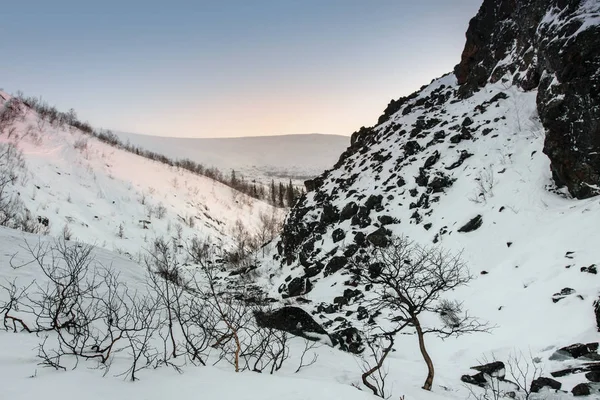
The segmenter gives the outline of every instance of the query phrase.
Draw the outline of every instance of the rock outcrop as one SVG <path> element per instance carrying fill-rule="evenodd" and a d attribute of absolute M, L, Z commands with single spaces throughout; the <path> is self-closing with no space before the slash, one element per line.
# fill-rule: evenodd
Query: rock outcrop
<path fill-rule="evenodd" d="M 544 152 L 550 159 L 553 176 L 557 185 L 566 186 L 572 195 L 578 198 L 586 198 L 600 193 L 600 51 L 600 23 L 600 3 L 594 0 L 485 0 L 478 13 L 471 21 L 466 35 L 467 39 L 461 61 L 454 70 L 463 96 L 468 96 L 489 82 L 495 82 L 508 75 L 512 77 L 505 85 L 515 85 L 524 90 L 538 89 L 537 99 L 538 111 L 546 133 Z"/>

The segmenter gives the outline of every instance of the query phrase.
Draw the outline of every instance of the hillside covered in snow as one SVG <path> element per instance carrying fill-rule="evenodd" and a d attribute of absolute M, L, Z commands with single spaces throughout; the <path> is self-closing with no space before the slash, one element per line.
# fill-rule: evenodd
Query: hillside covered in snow
<path fill-rule="evenodd" d="M 2 125 L 3 133 L 0 137 L 3 152 L 7 152 L 12 148 L 21 153 L 3 162 L 3 174 L 14 174 L 13 184 L 4 186 L 3 198 L 16 200 L 22 208 L 18 213 L 21 227 L 27 224 L 26 230 L 57 236 L 66 235 L 72 240 L 78 240 L 111 250 L 135 255 L 150 247 L 155 238 L 186 242 L 195 237 L 208 238 L 230 246 L 235 232 L 241 229 L 251 232 L 257 232 L 262 225 L 261 219 L 280 219 L 284 212 L 262 201 L 252 198 L 210 178 L 134 154 L 102 142 L 88 133 L 68 125 L 52 123 L 21 102 L 5 93 L 0 93 L 0 104 L 11 107 L 13 116 Z"/>

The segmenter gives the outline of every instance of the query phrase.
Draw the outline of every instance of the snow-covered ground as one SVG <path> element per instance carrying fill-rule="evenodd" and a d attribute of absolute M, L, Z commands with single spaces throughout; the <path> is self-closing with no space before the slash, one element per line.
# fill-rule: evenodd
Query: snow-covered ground
<path fill-rule="evenodd" d="M 536 113 L 536 91 L 524 92 L 503 82 L 488 85 L 466 101 L 445 101 L 440 107 L 411 106 L 438 90 L 451 92 L 457 87 L 454 75 L 448 75 L 433 82 L 367 139 L 368 151 L 358 151 L 325 177 L 323 185 L 297 206 L 310 210 L 297 223 L 308 224 L 321 221 L 324 203 L 341 211 L 351 200 L 362 206 L 371 195 L 382 195 L 382 209 L 370 211 L 370 226 L 362 228 L 348 220 L 328 223 L 325 233 L 315 227 L 300 245 L 314 240 L 314 253 L 307 252 L 308 263 L 320 262 L 325 265 L 334 256 L 342 256 L 359 231 L 367 235 L 379 229 L 378 217 L 388 215 L 398 220 L 384 227 L 399 235 L 404 235 L 423 245 L 436 244 L 454 253 L 461 253 L 474 278 L 470 283 L 447 294 L 447 298 L 461 301 L 470 314 L 494 326 L 490 333 L 478 333 L 442 340 L 434 335 L 427 335 L 427 345 L 436 366 L 435 392 L 451 398 L 468 398 L 469 392 L 460 380 L 462 375 L 475 373 L 470 367 L 491 360 L 507 361 L 511 354 L 524 354 L 527 359 L 538 358 L 543 375 L 581 363 L 575 360 L 560 362 L 548 359 L 558 349 L 572 344 L 600 341 L 593 304 L 599 297 L 600 276 L 586 270 L 600 262 L 598 223 L 600 219 L 600 199 L 576 200 L 553 188 L 548 158 L 542 153 L 544 132 Z M 402 395 L 407 385 L 416 386 L 424 380 L 426 372 L 414 333 L 408 330 L 405 335 L 399 335 L 389 361 L 390 380 L 394 381 L 393 398 Z M 349 273 L 343 269 L 336 274 L 311 276 L 312 289 L 297 304 L 312 312 L 330 304 L 348 288 Z M 345 320 L 360 328 L 368 330 L 367 320 L 357 320 L 358 308 L 369 304 L 374 295 L 362 284 L 357 287 L 365 296 L 338 308 L 336 312 L 315 312 L 317 321 L 330 325 L 330 331 L 347 326 Z M 270 296 L 280 296 L 278 289 L 292 278 L 304 276 L 305 271 L 298 261 L 287 267 L 286 262 L 273 261 L 274 248 L 263 264 L 263 276 L 276 276 L 271 282 Z M 434 192 L 415 182 L 422 170 L 430 179 L 442 172 L 456 181 L 442 191 Z M 470 233 L 459 233 L 458 229 L 478 214 L 483 218 L 481 227 Z M 559 378 L 565 391 L 586 380 L 582 374 Z M 425 123 L 434 118 L 439 122 L 416 136 L 410 134 L 417 122 Z M 468 125 L 473 137 L 454 141 L 447 140 L 457 131 L 461 133 L 461 124 Z M 417 154 L 405 156 L 406 142 L 413 140 L 420 144 Z M 565 288 L 575 289 L 555 304 L 552 296 Z M 435 326 L 440 318 L 434 313 L 423 317 L 426 324 Z M 456 168 L 448 168 L 458 160 L 462 151 L 472 155 Z M 347 235 L 341 241 L 333 242 L 333 231 L 340 228 Z M 408 383 L 401 378 L 408 371 L 419 378 Z M 499 93 L 507 98 L 485 104 Z M 422 168 L 427 159 L 435 160 L 431 166 Z M 377 318 L 382 324 L 387 319 L 385 314 Z M 406 184 L 395 184 L 401 176 Z M 473 121 L 462 123 L 467 116 Z M 418 201 L 427 194 L 427 200 Z"/>
<path fill-rule="evenodd" d="M 301 185 L 303 180 L 311 178 L 332 167 L 349 144 L 349 137 L 337 135 L 315 134 L 304 134 L 252 137 L 224 138 L 184 138 L 164 137 L 118 132 L 118 136 L 125 142 L 129 141 L 130 143 L 175 159 L 186 158 L 209 167 L 216 167 L 227 176 L 233 168 L 247 179 L 255 179 L 261 182 L 270 182 L 271 179 L 280 180 L 292 179 L 297 185 Z"/>
<path fill-rule="evenodd" d="M 72 234 L 72 238 L 112 250 L 135 255 L 149 247 L 155 238 L 160 237 L 185 242 L 194 237 L 230 243 L 234 231 L 242 226 L 251 233 L 261 227 L 261 216 L 270 215 L 283 216 L 284 212 L 206 177 L 150 160 L 110 146 L 74 128 L 57 128 L 40 120 L 34 111 L 28 110 L 24 118 L 14 124 L 15 130 L 11 135 L 0 135 L 0 143 L 14 143 L 24 156 L 25 168 L 15 186 L 11 188 L 19 197 L 35 219 L 48 218 L 49 233 L 57 237 L 67 228 Z"/>

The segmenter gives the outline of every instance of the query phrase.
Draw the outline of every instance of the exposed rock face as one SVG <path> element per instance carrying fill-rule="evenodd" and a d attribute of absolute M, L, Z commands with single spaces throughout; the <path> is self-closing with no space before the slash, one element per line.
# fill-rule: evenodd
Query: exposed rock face
<path fill-rule="evenodd" d="M 550 158 L 553 177 L 558 186 L 566 186 L 572 195 L 578 198 L 585 198 L 598 194 L 600 185 L 600 51 L 600 25 L 587 23 L 585 18 L 598 18 L 600 3 L 594 0 L 485 0 L 478 13 L 471 21 L 466 35 L 467 39 L 460 64 L 456 65 L 455 72 L 462 96 L 468 96 L 488 82 L 496 82 L 509 72 L 514 78 L 505 85 L 516 85 L 525 90 L 538 89 L 537 102 L 539 115 L 546 132 L 544 152 Z"/>
<path fill-rule="evenodd" d="M 302 309 L 297 307 L 285 307 L 274 311 L 268 312 L 257 311 L 254 315 L 258 325 L 262 327 L 275 329 L 285 331 L 295 335 L 304 337 L 311 340 L 318 340 L 320 336 L 327 335 L 326 331 L 306 312 Z"/>

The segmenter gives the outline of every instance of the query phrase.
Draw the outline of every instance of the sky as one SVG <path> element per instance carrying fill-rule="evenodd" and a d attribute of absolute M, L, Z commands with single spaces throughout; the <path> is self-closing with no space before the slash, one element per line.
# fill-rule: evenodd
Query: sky
<path fill-rule="evenodd" d="M 312 133 L 348 135 L 362 126 L 372 126 L 390 100 L 409 94 L 438 76 L 451 71 L 459 61 L 469 20 L 476 14 L 482 0 L 307 0 L 133 1 L 30 0 L 5 2 L 1 7 L 0 38 L 0 87 L 11 94 L 21 90 L 27 95 L 39 97 L 62 110 L 75 109 L 80 119 L 91 123 L 94 127 L 172 137 L 225 137 Z"/>

